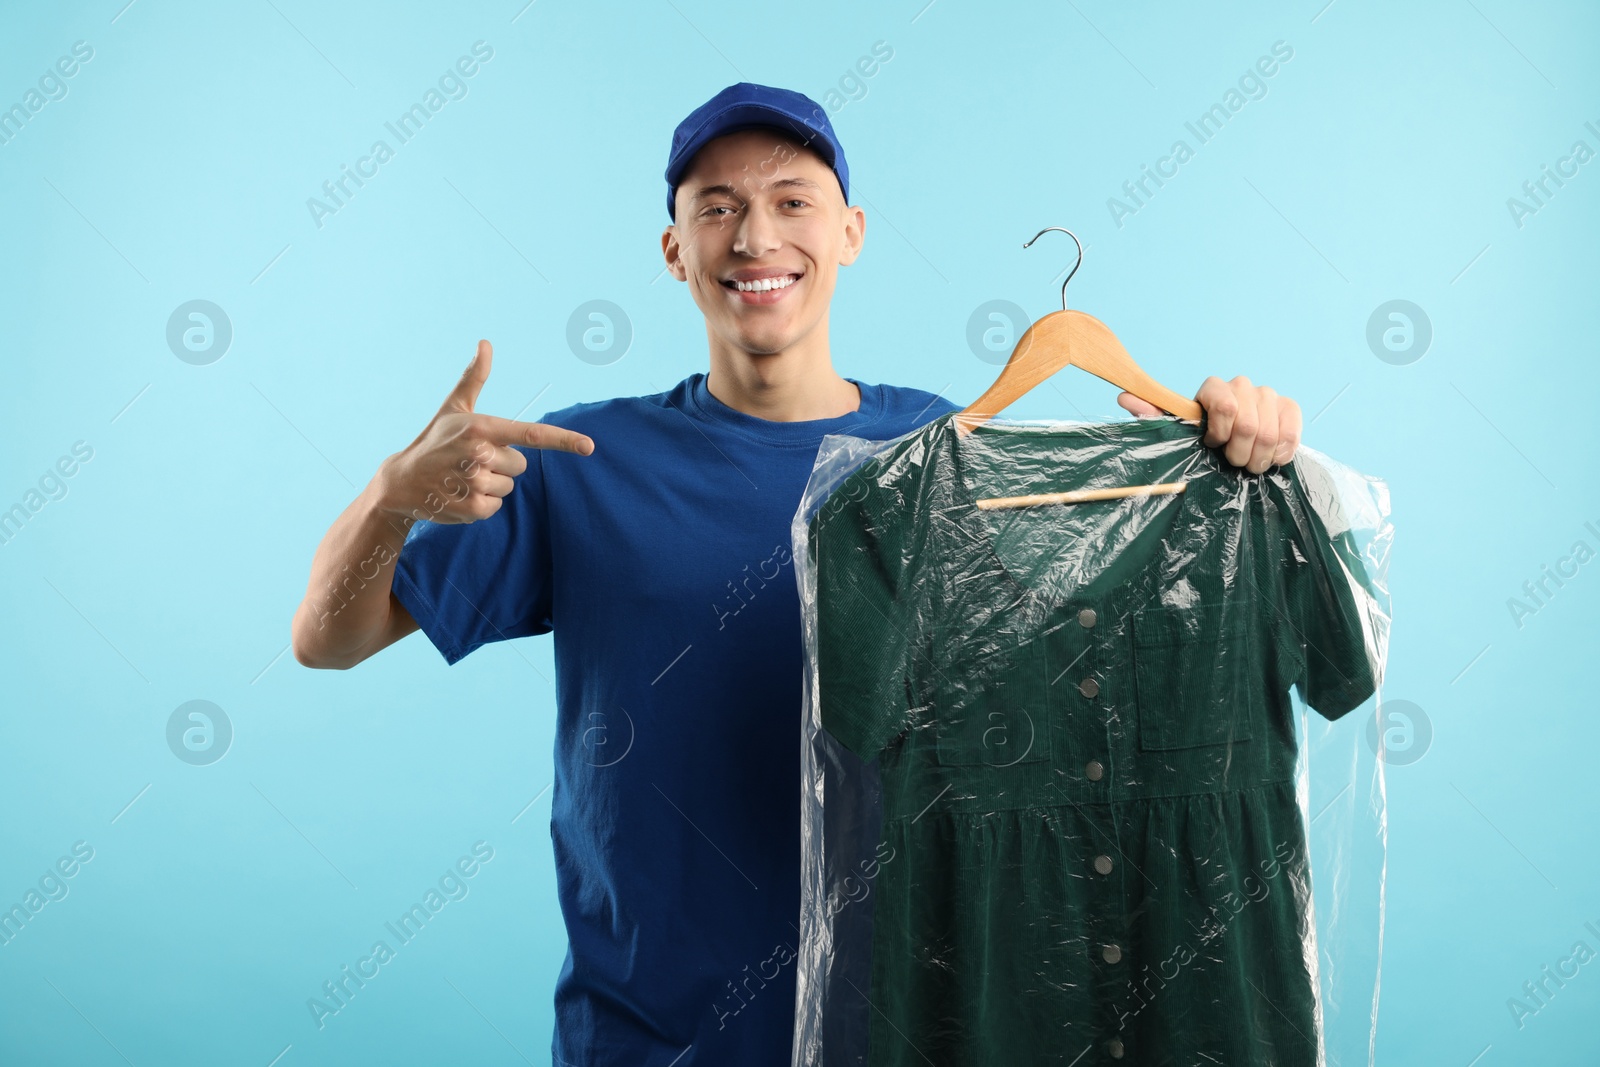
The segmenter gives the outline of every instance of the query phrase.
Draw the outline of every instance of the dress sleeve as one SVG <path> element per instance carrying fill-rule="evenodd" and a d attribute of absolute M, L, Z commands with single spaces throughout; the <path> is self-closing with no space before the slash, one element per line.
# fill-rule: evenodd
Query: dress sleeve
<path fill-rule="evenodd" d="M 418 519 L 408 532 L 393 574 L 393 592 L 451 666 L 485 643 L 550 632 L 553 628 L 551 601 L 552 571 L 548 512 L 541 450 L 513 445 L 529 460 L 527 470 L 516 478 L 499 511 L 487 519 L 465 524 L 441 524 Z"/>
<path fill-rule="evenodd" d="M 915 620 L 902 582 L 907 569 L 894 519 L 879 519 L 881 488 L 873 483 L 870 462 L 841 483 L 821 506 L 809 527 L 817 582 L 818 697 L 823 728 L 863 760 L 871 760 L 903 730 L 908 714 L 907 661 L 914 645 L 910 634 Z"/>
<path fill-rule="evenodd" d="M 1304 702 L 1331 721 L 1361 705 L 1377 689 L 1382 663 L 1374 662 L 1378 621 L 1367 573 L 1354 532 L 1337 525 L 1331 530 L 1323 512 L 1337 517 L 1340 502 L 1331 496 L 1319 501 L 1307 485 L 1317 474 L 1299 457 L 1272 478 L 1279 489 L 1274 502 L 1284 523 L 1281 561 L 1283 568 L 1283 614 L 1288 625 L 1277 628 L 1296 688 Z"/>

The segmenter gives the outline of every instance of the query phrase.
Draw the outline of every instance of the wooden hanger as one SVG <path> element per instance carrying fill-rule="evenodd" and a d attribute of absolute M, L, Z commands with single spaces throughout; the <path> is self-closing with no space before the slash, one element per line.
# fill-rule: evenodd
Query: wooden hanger
<path fill-rule="evenodd" d="M 955 416 L 957 434 L 969 433 L 977 425 L 989 420 L 1042 381 L 1068 365 L 1075 365 L 1181 419 L 1198 422 L 1203 414 L 1200 405 L 1155 382 L 1134 360 L 1109 328 L 1091 315 L 1066 308 L 1066 285 L 1083 261 L 1082 245 L 1071 231 L 1057 226 L 1044 229 L 1022 247 L 1027 248 L 1044 233 L 1055 229 L 1070 235 L 1078 247 L 1078 260 L 1062 285 L 1062 310 L 1050 313 L 1031 325 L 1016 345 L 999 377 L 980 397 Z"/>

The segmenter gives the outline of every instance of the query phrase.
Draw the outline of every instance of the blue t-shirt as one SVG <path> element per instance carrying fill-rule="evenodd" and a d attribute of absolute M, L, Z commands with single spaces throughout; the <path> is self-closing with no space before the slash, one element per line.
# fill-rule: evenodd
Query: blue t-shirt
<path fill-rule="evenodd" d="M 803 641 L 789 530 L 823 436 L 831 432 L 887 441 L 957 408 L 926 390 L 859 383 L 859 410 L 834 418 L 780 423 L 739 412 L 713 397 L 697 372 L 662 394 L 582 403 L 547 413 L 538 420 L 587 434 L 596 444 L 592 456 L 522 448 L 530 463 L 494 517 L 470 524 L 414 523 L 396 565 L 393 591 L 450 665 L 487 642 L 554 632 L 557 711 L 551 826 L 560 901 L 570 943 L 555 991 L 554 1060 L 581 1067 L 788 1064 L 792 1039 L 800 886 L 800 777 Z"/>

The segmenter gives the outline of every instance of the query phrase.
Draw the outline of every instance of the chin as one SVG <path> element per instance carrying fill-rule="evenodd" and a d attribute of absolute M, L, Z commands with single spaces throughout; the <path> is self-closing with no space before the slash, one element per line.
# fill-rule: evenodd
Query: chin
<path fill-rule="evenodd" d="M 791 348 L 793 342 L 775 342 L 768 339 L 755 339 L 743 338 L 740 343 L 742 350 L 753 358 L 775 358 Z"/>
<path fill-rule="evenodd" d="M 788 350 L 798 339 L 798 334 L 789 331 L 777 332 L 766 330 L 757 333 L 735 330 L 734 334 L 740 347 L 747 352 L 755 355 L 776 354 Z"/>

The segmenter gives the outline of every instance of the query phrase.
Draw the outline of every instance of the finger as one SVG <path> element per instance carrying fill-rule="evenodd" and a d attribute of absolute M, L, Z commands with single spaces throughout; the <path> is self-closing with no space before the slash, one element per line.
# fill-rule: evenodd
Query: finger
<path fill-rule="evenodd" d="M 480 470 L 485 470 L 513 477 L 519 476 L 526 471 L 528 464 L 527 456 L 517 449 L 506 445 L 498 445 L 485 441 L 474 442 L 471 459 L 462 468 L 467 474 L 473 474 Z"/>
<path fill-rule="evenodd" d="M 1256 408 L 1255 392 L 1246 377 L 1238 376 L 1229 383 L 1229 388 L 1234 398 L 1236 408 L 1224 449 L 1225 456 L 1233 466 L 1242 467 L 1248 463 L 1259 424 L 1259 414 Z"/>
<path fill-rule="evenodd" d="M 562 450 L 584 455 L 592 454 L 594 447 L 592 439 L 577 432 L 546 424 L 523 422 L 491 416 L 480 416 L 480 425 L 489 438 L 499 444 L 515 444 L 534 448 Z"/>
<path fill-rule="evenodd" d="M 491 471 L 513 477 L 519 476 L 527 470 L 528 460 L 525 454 L 518 449 L 507 446 L 498 446 L 495 450 L 495 457 L 489 464 Z"/>
<path fill-rule="evenodd" d="M 480 340 L 475 355 L 467 366 L 458 382 L 441 406 L 441 411 L 472 412 L 480 391 L 490 372 L 492 361 L 492 347 L 488 340 Z"/>
<path fill-rule="evenodd" d="M 465 521 L 479 521 L 491 517 L 500 510 L 503 505 L 503 497 L 479 493 L 474 493 L 463 505 L 465 512 L 471 517 Z"/>
<path fill-rule="evenodd" d="M 1206 413 L 1206 432 L 1202 442 L 1208 446 L 1215 447 L 1226 442 L 1231 434 L 1238 407 L 1237 397 L 1227 383 L 1211 375 L 1202 384 L 1194 397 Z"/>
<path fill-rule="evenodd" d="M 1298 404 L 1290 398 L 1282 398 L 1280 402 L 1279 425 L 1279 441 L 1273 460 L 1274 464 L 1281 466 L 1291 462 L 1301 440 L 1302 428 L 1302 414 Z"/>
<path fill-rule="evenodd" d="M 503 498 L 512 492 L 515 483 L 511 477 L 491 472 L 483 472 L 473 478 L 472 483 L 474 493 Z"/>
<path fill-rule="evenodd" d="M 1258 426 L 1249 457 L 1248 468 L 1253 473 L 1263 473 L 1271 466 L 1280 439 L 1279 412 L 1280 402 L 1276 392 L 1264 386 L 1256 389 L 1256 397 L 1258 416 Z"/>
<path fill-rule="evenodd" d="M 1124 391 L 1117 397 L 1117 403 L 1123 408 L 1137 417 L 1148 417 L 1160 415 L 1160 410 L 1155 406 L 1129 392 Z"/>

